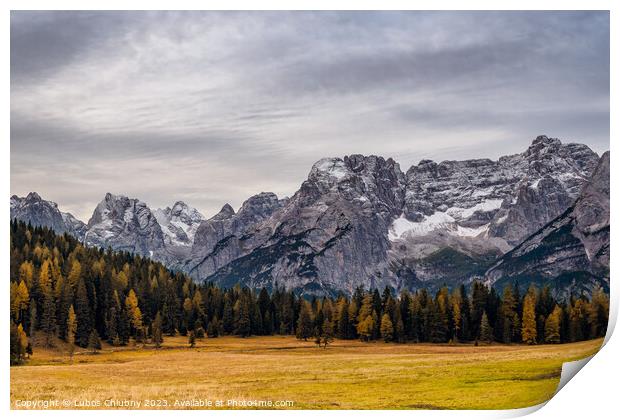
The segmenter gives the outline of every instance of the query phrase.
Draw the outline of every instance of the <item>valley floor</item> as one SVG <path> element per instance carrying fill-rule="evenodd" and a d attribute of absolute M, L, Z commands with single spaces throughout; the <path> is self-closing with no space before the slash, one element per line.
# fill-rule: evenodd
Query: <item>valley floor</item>
<path fill-rule="evenodd" d="M 131 404 L 133 408 L 215 408 L 218 400 L 222 401 L 222 408 L 234 408 L 228 404 L 259 404 L 259 409 L 271 403 L 273 408 L 314 409 L 500 409 L 527 407 L 544 402 L 552 396 L 559 382 L 562 362 L 583 358 L 596 352 L 602 344 L 602 339 L 570 344 L 530 346 L 518 345 L 456 345 L 364 343 L 338 340 L 325 349 L 319 349 L 311 341 L 303 342 L 291 337 L 270 337 L 198 339 L 196 348 L 188 349 L 186 337 L 165 337 L 163 347 L 157 351 L 150 346 L 117 348 L 105 346 L 98 355 L 82 351 L 73 357 L 73 364 L 60 349 L 35 348 L 34 357 L 23 366 L 11 367 L 10 387 L 12 408 L 26 408 L 35 401 L 47 408 L 110 408 L 123 404 Z"/>

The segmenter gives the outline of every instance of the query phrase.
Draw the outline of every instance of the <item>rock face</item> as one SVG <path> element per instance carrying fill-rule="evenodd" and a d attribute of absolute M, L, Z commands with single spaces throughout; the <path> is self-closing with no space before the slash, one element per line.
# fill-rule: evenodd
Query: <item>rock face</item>
<path fill-rule="evenodd" d="M 456 285 L 486 275 L 491 283 L 531 273 L 520 263 L 522 242 L 539 240 L 546 244 L 552 239 L 576 252 L 574 267 L 586 267 L 591 278 L 600 279 L 609 263 L 609 154 L 598 164 L 598 156 L 585 145 L 563 144 L 557 139 L 539 135 L 524 153 L 502 157 L 495 161 L 487 159 L 436 162 L 424 160 L 403 173 L 395 161 L 376 156 L 353 155 L 342 158 L 325 158 L 315 163 L 298 191 L 290 198 L 279 199 L 274 193 L 264 192 L 248 198 L 236 213 L 228 203 L 213 217 L 206 219 L 196 210 L 181 202 L 153 212 L 140 200 L 108 194 L 97 207 L 87 226 L 59 211 L 54 203 L 44 202 L 38 196 L 22 199 L 11 197 L 11 215 L 60 230 L 74 232 L 88 244 L 135 252 L 162 261 L 171 268 L 187 272 L 198 281 L 212 281 L 226 287 L 239 283 L 252 287 L 281 285 L 307 294 L 350 293 L 358 286 L 396 289 L 426 287 L 433 290 L 445 284 Z M 550 257 L 546 264 L 559 271 L 561 258 Z M 557 273 L 550 268 L 546 278 L 554 279 Z M 22 204 L 29 200 L 41 204 Z M 558 229 L 565 233 L 550 235 Z"/>
<path fill-rule="evenodd" d="M 251 197 L 243 203 L 237 214 L 228 203 L 213 217 L 201 223 L 197 230 L 189 261 L 185 264 L 185 269 L 197 278 L 206 278 L 214 273 L 219 268 L 236 259 L 244 253 L 242 246 L 251 250 L 260 244 L 262 237 L 258 225 L 268 218 L 287 201 L 279 199 L 274 193 L 264 192 Z"/>
<path fill-rule="evenodd" d="M 77 219 L 69 213 L 64 213 L 59 210 L 57 204 L 51 201 L 44 200 L 35 192 L 31 192 L 25 197 L 20 197 L 13 195 L 10 199 L 10 215 L 11 219 L 17 219 L 36 226 L 46 226 L 54 230 L 59 233 L 68 233 L 80 239 L 83 239 L 86 228 L 85 224 Z"/>
<path fill-rule="evenodd" d="M 310 294 L 322 294 L 339 290 L 351 292 L 357 285 L 380 286 L 387 284 L 399 288 L 398 279 L 389 272 L 386 256 L 390 245 L 387 239 L 387 227 L 401 211 L 404 197 L 405 178 L 397 163 L 390 159 L 373 156 L 352 155 L 344 158 L 322 159 L 313 166 L 307 179 L 296 194 L 288 200 L 279 200 L 272 194 L 260 194 L 259 206 L 249 205 L 254 198 L 247 201 L 236 215 L 227 213 L 203 223 L 197 233 L 188 272 L 196 278 L 229 286 L 244 279 L 244 283 L 252 287 L 271 286 L 277 283 Z"/>
<path fill-rule="evenodd" d="M 420 236 L 436 229 L 449 231 L 458 236 L 483 236 L 487 238 L 498 238 L 505 241 L 504 249 L 517 245 L 526 237 L 563 212 L 576 198 L 584 181 L 589 177 L 598 160 L 598 156 L 585 145 L 573 144 L 564 145 L 557 139 L 539 136 L 524 153 L 502 157 L 497 161 L 486 159 L 459 161 L 447 161 L 440 163 L 424 160 L 407 171 L 407 190 L 403 215 L 395 227 L 393 236 L 401 237 L 409 230 L 411 235 Z"/>
<path fill-rule="evenodd" d="M 491 262 L 520 243 L 525 238 L 565 211 L 576 199 L 580 189 L 595 167 L 598 156 L 585 145 L 563 144 L 557 139 L 539 135 L 524 153 L 501 157 L 496 162 L 488 159 L 436 162 L 424 160 L 407 171 L 407 186 L 403 212 L 390 226 L 389 237 L 393 244 L 390 254 L 390 263 L 399 276 L 408 278 L 415 284 L 431 287 L 435 284 L 457 284 L 468 281 L 474 276 L 482 275 Z"/>
<path fill-rule="evenodd" d="M 585 183 L 577 200 L 561 215 L 536 232 L 515 248 L 503 256 L 486 274 L 487 281 L 500 287 L 511 282 L 537 280 L 541 283 L 550 283 L 558 294 L 568 295 L 572 292 L 577 294 L 581 292 L 590 293 L 593 288 L 600 285 L 607 289 L 609 285 L 610 209 L 609 201 L 610 191 L 609 152 L 605 152 L 601 158 L 591 178 Z"/>
<path fill-rule="evenodd" d="M 194 236 L 201 222 L 205 220 L 204 216 L 197 210 L 189 206 L 182 201 L 177 201 L 173 206 L 155 210 L 154 215 L 161 228 L 164 235 L 164 241 L 167 246 L 172 246 L 189 247 L 193 244 Z"/>
<path fill-rule="evenodd" d="M 164 248 L 164 234 L 154 215 L 145 203 L 137 199 L 133 199 L 120 195 L 114 195 L 107 193 L 105 197 L 96 207 L 88 223 L 88 227 L 84 240 L 87 245 L 103 247 L 110 247 L 115 250 L 127 251 L 147 256 L 162 255 Z"/>

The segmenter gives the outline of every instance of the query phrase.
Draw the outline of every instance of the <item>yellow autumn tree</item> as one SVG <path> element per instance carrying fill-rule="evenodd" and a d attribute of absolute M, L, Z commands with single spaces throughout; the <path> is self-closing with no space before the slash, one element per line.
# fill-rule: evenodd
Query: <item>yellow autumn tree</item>
<path fill-rule="evenodd" d="M 73 360 L 73 355 L 75 351 L 75 336 L 77 329 L 77 324 L 76 315 L 74 310 L 73 305 L 71 305 L 68 312 L 67 321 L 67 328 L 66 337 L 68 345 L 68 349 L 71 361 Z"/>
<path fill-rule="evenodd" d="M 527 344 L 536 344 L 537 333 L 536 316 L 535 310 L 536 302 L 536 293 L 534 288 L 530 288 L 524 299 L 523 305 L 522 326 L 522 341 Z"/>
<path fill-rule="evenodd" d="M 131 288 L 125 301 L 125 304 L 130 323 L 137 337 L 142 333 L 143 324 L 142 323 L 142 314 L 140 309 L 138 305 L 138 299 L 133 289 Z"/>
<path fill-rule="evenodd" d="M 562 316 L 562 309 L 556 304 L 553 312 L 548 316 L 545 322 L 545 342 L 548 343 L 555 344 L 560 343 L 560 328 Z"/>
<path fill-rule="evenodd" d="M 81 265 L 79 261 L 77 260 L 73 260 L 68 278 L 68 282 L 75 291 L 76 288 L 81 275 Z"/>

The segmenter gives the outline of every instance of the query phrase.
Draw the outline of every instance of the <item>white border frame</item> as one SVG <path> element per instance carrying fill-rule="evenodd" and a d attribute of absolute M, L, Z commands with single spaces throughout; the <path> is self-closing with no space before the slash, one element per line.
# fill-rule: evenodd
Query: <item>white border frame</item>
<path fill-rule="evenodd" d="M 10 194 L 10 68 L 8 64 L 10 53 L 10 10 L 143 10 L 330 10 L 577 10 L 610 10 L 611 30 L 611 81 L 610 150 L 612 137 L 618 133 L 618 102 L 616 76 L 619 71 L 617 50 L 620 7 L 617 1 L 605 0 L 578 1 L 574 0 L 555 1 L 545 0 L 498 1 L 478 0 L 463 1 L 455 0 L 422 1 L 388 0 L 378 1 L 360 0 L 353 2 L 338 0 L 298 0 L 294 2 L 281 0 L 245 1 L 239 0 L 202 2 L 190 0 L 135 0 L 131 2 L 118 0 L 99 1 L 58 0 L 54 1 L 34 0 L 9 0 L 2 3 L 3 13 L 0 19 L 3 37 L 0 45 L 5 59 L 2 69 L 3 113 L 2 136 L 0 156 L 2 160 L 2 195 L 7 200 Z M 335 411 L 319 413 L 315 410 L 295 411 L 293 415 L 302 419 L 325 415 L 332 417 L 356 419 L 388 415 L 393 418 L 412 418 L 432 419 L 445 418 L 474 419 L 515 417 L 537 411 L 532 418 L 606 418 L 618 408 L 616 386 L 619 382 L 620 366 L 620 342 L 607 336 L 605 347 L 590 361 L 589 367 L 582 372 L 546 404 L 525 409 L 497 411 L 362 411 Z M 9 370 L 8 315 L 9 299 L 7 283 L 4 293 L 0 294 L 5 318 L 0 335 L 3 350 L 2 363 L 2 411 L 15 418 L 32 418 L 44 415 L 53 418 L 80 418 L 86 415 L 102 419 L 112 414 L 109 410 L 97 410 L 86 413 L 79 411 L 34 411 L 10 410 Z M 215 416 L 223 418 L 255 418 L 272 419 L 290 417 L 291 411 L 208 411 L 200 411 L 174 412 L 173 416 Z M 113 412 L 117 416 L 149 419 L 167 417 L 173 413 L 165 411 L 131 411 Z M 0 252 L 5 274 L 9 268 L 8 224 L 0 224 L 4 238 L 0 246 Z M 619 299 L 618 288 L 611 286 L 610 334 L 617 319 Z M 618 184 L 612 181 L 611 206 L 615 210 L 618 196 Z M 1 216 L 6 220 L 10 218 L 8 205 L 0 208 Z M 618 180 L 619 171 L 611 164 L 611 179 Z M 618 265 L 611 263 L 611 277 L 617 279 Z M 611 232 L 613 243 L 619 243 L 616 229 Z M 615 160 L 615 150 L 610 157 Z M 544 410 L 536 411 L 544 405 Z"/>

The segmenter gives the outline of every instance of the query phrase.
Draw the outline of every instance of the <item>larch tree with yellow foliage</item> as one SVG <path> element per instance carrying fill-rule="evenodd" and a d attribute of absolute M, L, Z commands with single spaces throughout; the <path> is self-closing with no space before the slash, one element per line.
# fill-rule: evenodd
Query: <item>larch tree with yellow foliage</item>
<path fill-rule="evenodd" d="M 75 335 L 77 331 L 77 322 L 76 315 L 74 310 L 73 305 L 71 305 L 68 312 L 67 319 L 67 325 L 66 338 L 68 345 L 68 350 L 71 362 L 73 361 L 73 357 L 75 350 Z"/>
<path fill-rule="evenodd" d="M 130 323 L 137 341 L 141 339 L 143 327 L 142 320 L 142 313 L 138 305 L 138 299 L 133 289 L 130 289 L 125 301 L 126 310 L 129 317 Z"/>
<path fill-rule="evenodd" d="M 522 341 L 527 344 L 536 344 L 537 333 L 536 314 L 535 310 L 536 306 L 536 293 L 535 288 L 531 287 L 525 297 L 523 303 L 522 328 Z"/>

